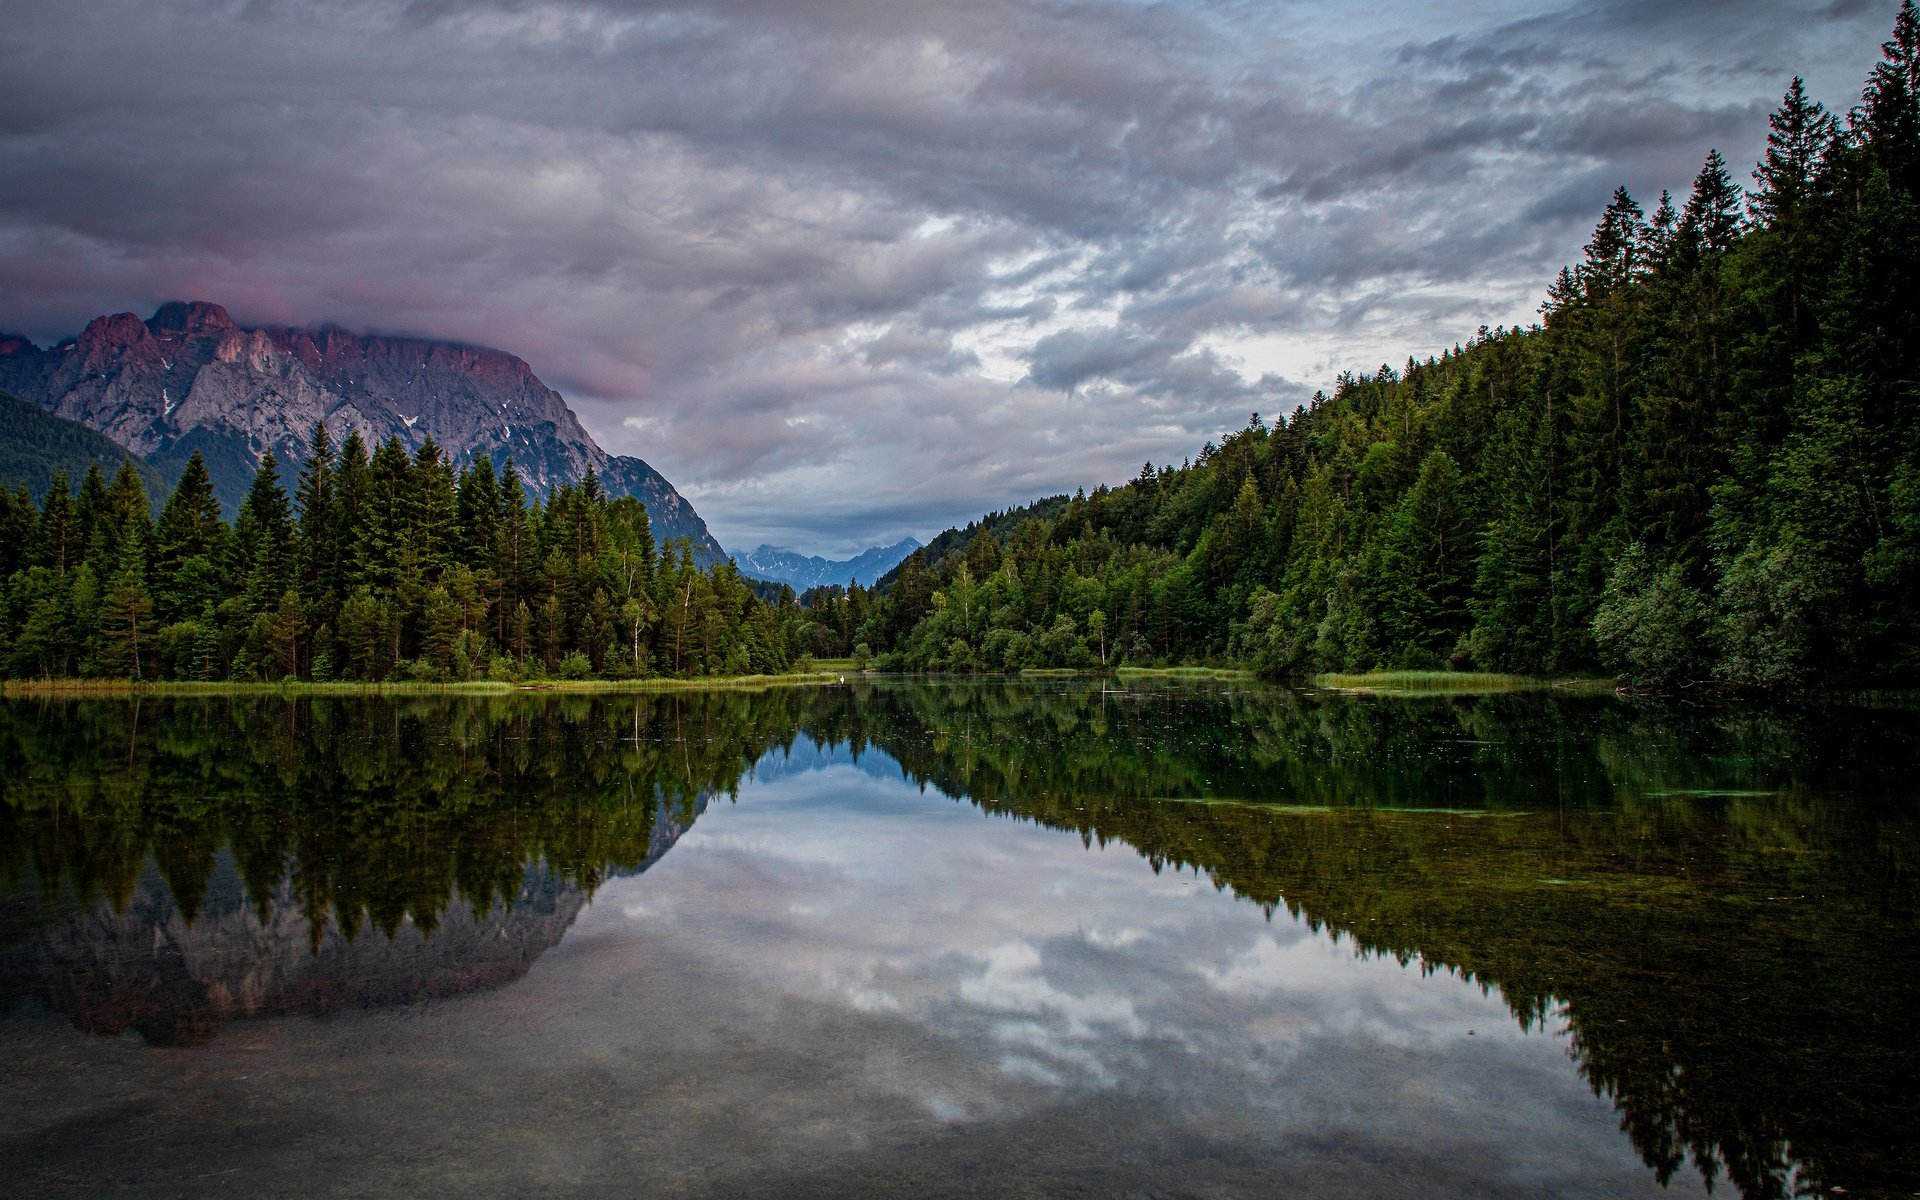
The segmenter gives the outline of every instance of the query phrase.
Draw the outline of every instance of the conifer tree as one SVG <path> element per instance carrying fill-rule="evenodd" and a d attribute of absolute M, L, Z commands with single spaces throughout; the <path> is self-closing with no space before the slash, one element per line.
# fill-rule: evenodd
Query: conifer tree
<path fill-rule="evenodd" d="M 293 559 L 293 529 L 289 499 L 279 480 L 277 459 L 270 450 L 263 454 L 246 499 L 242 503 L 236 518 L 234 539 L 239 577 L 244 581 L 250 609 L 260 611 L 294 581 L 296 565 Z"/>
<path fill-rule="evenodd" d="M 98 669 L 105 675 L 136 680 L 148 678 L 156 669 L 154 646 L 156 631 L 152 617 L 153 606 L 145 582 L 144 546 L 138 539 L 128 538 L 120 552 L 119 564 L 108 586 L 100 608 L 99 623 Z"/>
<path fill-rule="evenodd" d="M 221 517 L 211 478 L 199 451 L 192 453 L 156 524 L 151 567 L 157 615 L 162 622 L 178 621 L 215 603 L 232 590 L 225 573 L 228 531 Z"/>
<path fill-rule="evenodd" d="M 37 514 L 32 499 L 25 486 L 21 485 L 15 492 L 0 488 L 0 581 L 4 581 L 27 564 Z"/>
<path fill-rule="evenodd" d="M 294 505 L 298 516 L 298 593 L 307 604 L 330 610 L 342 584 L 342 551 L 339 521 L 342 514 L 335 495 L 335 453 L 324 421 L 316 422 L 310 436 L 308 452 L 300 474 Z"/>
<path fill-rule="evenodd" d="M 33 534 L 33 549 L 28 557 L 31 564 L 61 571 L 78 564 L 84 553 L 84 543 L 81 539 L 68 478 L 64 470 L 55 470 L 43 500 Z"/>

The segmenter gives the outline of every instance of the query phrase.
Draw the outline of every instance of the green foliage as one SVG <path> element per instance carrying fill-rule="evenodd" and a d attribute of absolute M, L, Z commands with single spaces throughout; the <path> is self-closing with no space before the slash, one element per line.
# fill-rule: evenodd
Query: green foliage
<path fill-rule="evenodd" d="M 1604 666 L 1636 684 L 1663 686 L 1700 679 L 1706 650 L 1703 638 L 1708 621 L 1709 609 L 1701 595 L 1685 583 L 1679 563 L 1656 570 L 1649 562 L 1644 547 L 1636 542 L 1618 559 L 1594 617 L 1594 636 Z"/>

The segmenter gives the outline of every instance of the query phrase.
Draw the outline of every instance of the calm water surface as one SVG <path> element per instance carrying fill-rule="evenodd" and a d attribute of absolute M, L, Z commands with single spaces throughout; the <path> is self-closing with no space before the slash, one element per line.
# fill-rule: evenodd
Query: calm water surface
<path fill-rule="evenodd" d="M 1608 699 L 1387 700 L 1236 686 L 874 683 L 847 687 L 626 697 L 336 701 L 7 702 L 0 720 L 0 1195 L 912 1195 L 1371 1196 L 1913 1195 L 1920 1192 L 1920 923 L 1920 738 L 1911 709 L 1766 714 L 1634 706 Z"/>

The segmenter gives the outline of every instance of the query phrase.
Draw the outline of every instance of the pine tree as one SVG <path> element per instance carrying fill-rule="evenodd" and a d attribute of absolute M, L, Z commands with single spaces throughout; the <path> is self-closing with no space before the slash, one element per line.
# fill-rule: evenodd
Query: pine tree
<path fill-rule="evenodd" d="M 458 505 L 453 471 L 437 443 L 429 436 L 414 454 L 408 500 L 408 522 L 405 539 L 412 549 L 426 580 L 436 582 L 452 562 L 459 548 Z"/>
<path fill-rule="evenodd" d="M 1802 78 L 1795 75 L 1777 110 L 1770 117 L 1765 156 L 1752 175 L 1757 185 L 1750 204 L 1757 223 L 1773 228 L 1798 230 L 1810 217 L 1810 208 L 1824 199 L 1823 176 L 1828 157 L 1838 132 L 1837 123 L 1824 107 L 1807 96 Z"/>
<path fill-rule="evenodd" d="M 92 521 L 88 555 L 104 577 L 118 568 L 123 550 L 128 543 L 136 543 L 143 548 L 148 544 L 152 530 L 151 505 L 144 485 L 130 460 L 123 460 L 112 480 L 102 491 Z"/>
<path fill-rule="evenodd" d="M 493 561 L 498 551 L 497 540 L 500 532 L 502 495 L 491 459 L 483 455 L 461 476 L 458 487 L 457 516 L 462 557 L 471 564 L 487 564 Z"/>
<path fill-rule="evenodd" d="M 154 644 L 157 631 L 152 620 L 153 605 L 145 584 L 145 562 L 142 542 L 130 538 L 125 542 L 117 569 L 111 580 L 101 606 L 98 627 L 97 668 L 105 675 L 136 680 L 151 677 L 157 667 Z"/>
<path fill-rule="evenodd" d="M 276 601 L 282 592 L 293 584 L 297 569 L 293 557 L 293 529 L 289 499 L 279 480 L 277 459 L 269 449 L 262 457 L 247 496 L 243 501 L 236 518 L 234 540 L 239 578 L 244 582 L 249 613 L 260 613 Z"/>
<path fill-rule="evenodd" d="M 340 511 L 335 494 L 335 454 L 325 422 L 316 422 L 311 433 L 307 457 L 301 469 L 295 502 L 298 519 L 298 592 L 305 603 L 329 611 L 343 583 Z"/>
<path fill-rule="evenodd" d="M 1717 150 L 1711 151 L 1696 178 L 1688 202 L 1682 210 L 1679 229 L 1681 239 L 1699 256 L 1723 254 L 1730 249 L 1741 228 L 1741 193 L 1733 183 L 1725 161 Z"/>
<path fill-rule="evenodd" d="M 259 629 L 258 644 L 255 648 L 255 658 L 263 678 L 276 679 L 298 678 L 303 675 L 305 636 L 309 627 L 304 606 L 296 590 L 288 587 L 281 593 L 276 607 L 258 617 Z"/>
<path fill-rule="evenodd" d="M 16 491 L 10 492 L 0 486 L 0 583 L 27 565 L 37 513 L 25 485 L 21 485 Z"/>
<path fill-rule="evenodd" d="M 211 478 L 199 451 L 193 452 L 155 527 L 151 568 L 157 617 L 164 623 L 180 620 L 214 603 L 231 591 L 231 582 L 224 576 L 228 531 L 220 513 Z"/>
<path fill-rule="evenodd" d="M 369 461 L 366 486 L 361 497 L 362 514 L 354 536 L 353 582 L 378 590 L 393 589 L 399 582 L 402 553 L 412 502 L 413 479 L 410 460 L 396 436 L 379 445 Z"/>
<path fill-rule="evenodd" d="M 1909 196 L 1920 190 L 1920 15 L 1913 0 L 1903 0 L 1891 39 L 1882 44 L 1883 60 L 1873 69 L 1863 94 L 1860 132 L 1874 162 L 1886 172 L 1896 192 Z"/>
<path fill-rule="evenodd" d="M 106 481 L 98 462 L 93 462 L 89 467 L 76 496 L 73 509 L 75 541 L 78 555 L 86 559 L 94 547 L 94 533 L 107 506 Z M 97 573 L 102 565 L 98 559 L 91 559 Z M 114 564 L 106 563 L 110 571 Z"/>
<path fill-rule="evenodd" d="M 1642 268 L 1642 247 L 1644 243 L 1643 211 L 1625 187 L 1621 185 L 1615 192 L 1586 248 L 1586 258 L 1576 276 L 1580 295 L 1589 302 L 1601 300 L 1627 286 L 1637 278 Z M 1384 367 L 1381 375 L 1391 376 Z"/>
<path fill-rule="evenodd" d="M 1439 661 L 1465 657 L 1464 641 L 1470 629 L 1469 605 L 1476 548 L 1472 538 L 1473 521 L 1465 503 L 1463 480 L 1458 466 L 1444 450 L 1435 450 L 1424 459 L 1418 476 L 1396 512 L 1391 536 L 1395 558 L 1406 582 L 1405 635 L 1426 656 Z"/>
<path fill-rule="evenodd" d="M 41 505 L 39 517 L 34 527 L 32 552 L 26 557 L 31 564 L 62 571 L 79 563 L 86 547 L 81 539 L 68 478 L 64 470 L 55 470 Z"/>

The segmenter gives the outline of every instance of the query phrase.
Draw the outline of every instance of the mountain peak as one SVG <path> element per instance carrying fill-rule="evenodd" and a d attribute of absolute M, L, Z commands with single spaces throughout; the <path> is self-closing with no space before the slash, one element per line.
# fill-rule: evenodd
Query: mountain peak
<path fill-rule="evenodd" d="M 93 318 L 77 338 L 77 345 L 88 348 L 131 346 L 152 339 L 147 327 L 134 313 L 127 312 Z"/>
<path fill-rule="evenodd" d="M 203 301 L 171 301 L 163 304 L 145 324 L 154 335 L 172 334 L 190 336 L 221 333 L 239 328 L 226 309 L 219 304 Z"/>

